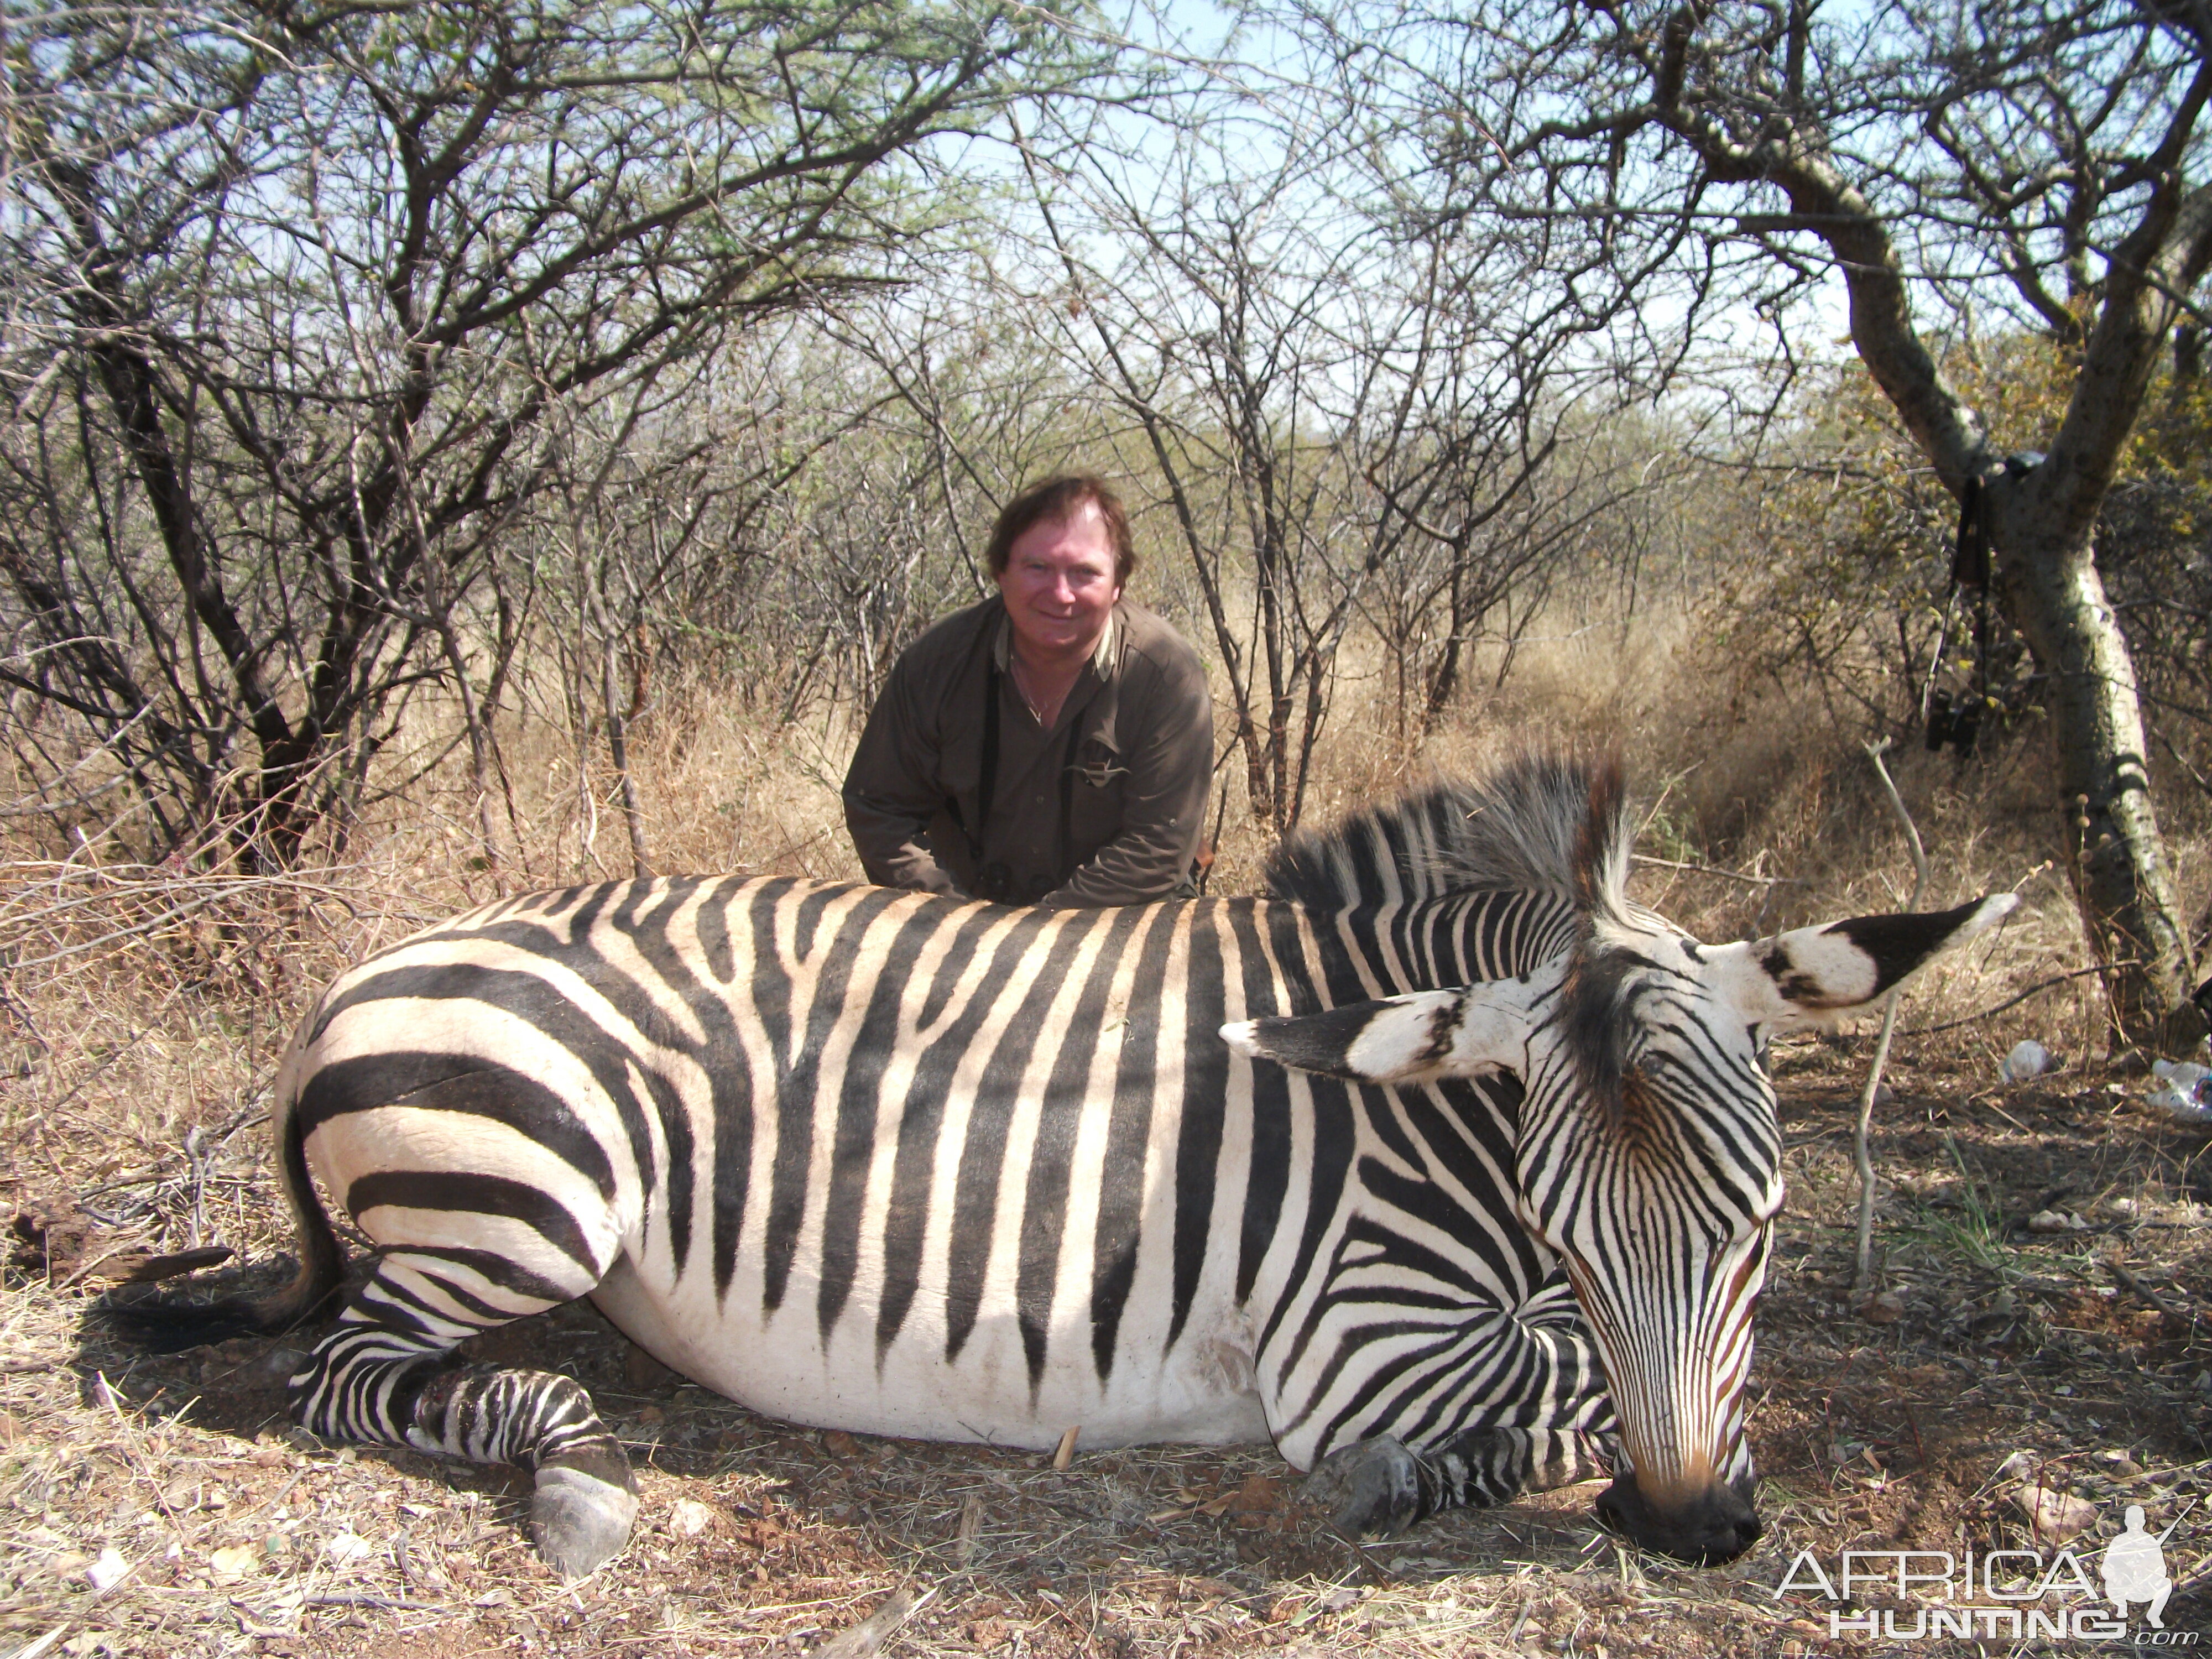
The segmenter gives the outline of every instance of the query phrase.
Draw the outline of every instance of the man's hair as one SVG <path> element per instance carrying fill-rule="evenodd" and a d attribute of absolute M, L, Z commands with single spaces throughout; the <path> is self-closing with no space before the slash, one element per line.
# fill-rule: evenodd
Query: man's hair
<path fill-rule="evenodd" d="M 999 516 L 987 545 L 988 565 L 994 577 L 1005 574 L 1013 543 L 1039 523 L 1067 523 L 1086 503 L 1097 507 L 1115 553 L 1116 585 L 1122 587 L 1137 568 L 1138 559 L 1127 513 L 1119 497 L 1103 477 L 1086 473 L 1057 475 L 1026 487 L 1006 505 Z"/>

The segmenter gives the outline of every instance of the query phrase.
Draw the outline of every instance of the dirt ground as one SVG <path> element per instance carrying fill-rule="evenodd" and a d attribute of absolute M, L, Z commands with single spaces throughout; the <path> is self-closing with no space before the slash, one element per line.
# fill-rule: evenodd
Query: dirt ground
<path fill-rule="evenodd" d="M 215 1216 L 279 1212 L 250 1123 L 199 1138 L 160 1169 L 117 1171 L 73 1194 L 0 1174 L 0 1207 L 20 1217 L 0 1333 L 0 1656 L 264 1654 L 336 1659 L 459 1659 L 460 1655 L 831 1655 L 948 1653 L 1197 1659 L 1212 1654 L 1676 1655 L 2092 1652 L 2084 1640 L 1867 1637 L 1865 1615 L 1913 1624 L 1942 1594 L 1856 1585 L 1848 1604 L 1824 1600 L 1802 1562 L 1835 1577 L 1842 1550 L 2057 1549 L 2031 1528 L 2025 1505 L 2075 1499 L 2074 1552 L 2092 1576 L 2129 1503 L 2168 1535 L 2166 1632 L 2212 1643 L 2212 1136 L 2166 1121 L 2140 1102 L 2148 1080 L 2070 1069 L 2019 1088 L 1993 1085 L 1997 1038 L 1979 1031 L 1903 1043 L 1878 1125 L 1880 1297 L 1853 1296 L 1850 1121 L 1871 1040 L 1778 1052 L 1791 1188 L 1760 1322 L 1752 1419 L 1766 1537 L 1738 1563 L 1704 1571 L 1639 1553 L 1594 1524 L 1591 1485 L 1437 1520 L 1399 1540 L 1352 1545 L 1320 1528 L 1269 1449 L 1081 1453 L 1062 1471 L 1036 1457 L 796 1430 L 760 1419 L 663 1370 L 582 1305 L 482 1340 L 481 1357 L 568 1369 L 586 1382 L 640 1468 L 644 1504 L 633 1545 L 589 1581 L 567 1588 L 538 1562 L 523 1529 L 527 1484 L 505 1472 L 313 1443 L 284 1422 L 276 1344 L 249 1341 L 161 1359 L 136 1354 L 82 1316 L 116 1264 L 98 1261 L 117 1206 L 200 1206 Z M 2151 1633 L 2139 1606 L 2128 1624 L 2135 1651 Z"/>

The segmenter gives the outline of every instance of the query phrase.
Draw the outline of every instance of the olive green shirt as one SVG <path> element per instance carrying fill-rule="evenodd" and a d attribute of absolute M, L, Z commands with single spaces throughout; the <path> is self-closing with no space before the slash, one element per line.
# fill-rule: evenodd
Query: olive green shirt
<path fill-rule="evenodd" d="M 994 597 L 937 623 L 899 657 L 866 726 L 842 789 L 847 823 L 869 879 L 882 885 L 1054 906 L 1100 906 L 1146 902 L 1188 893 L 1201 835 L 1212 761 L 1212 702 L 1203 668 L 1192 648 L 1166 622 L 1125 599 L 1116 605 L 1107 630 L 1048 732 L 1036 720 L 1006 668 L 1010 635 L 1002 600 Z M 987 819 L 981 823 L 986 695 L 994 684 L 999 702 L 999 748 Z"/>

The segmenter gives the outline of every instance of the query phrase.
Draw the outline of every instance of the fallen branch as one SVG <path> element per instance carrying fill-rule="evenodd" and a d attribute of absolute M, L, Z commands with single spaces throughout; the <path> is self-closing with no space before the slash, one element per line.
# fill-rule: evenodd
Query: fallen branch
<path fill-rule="evenodd" d="M 2106 968 L 2094 965 L 2045 979 L 2000 1004 L 1960 1018 L 1931 1026 L 1910 1030 L 1899 1034 L 1907 1036 L 1921 1036 L 1942 1033 L 1974 1023 L 2006 1011 L 2040 992 L 2071 980 L 2104 972 Z M 2111 963 L 2114 969 L 2140 965 L 2132 961 Z"/>
<path fill-rule="evenodd" d="M 1691 873 L 1707 875 L 1748 884 L 1766 886 L 1781 885 L 1808 886 L 1810 883 L 1798 878 L 1772 878 L 1745 874 L 1713 866 L 1670 860 L 1642 854 L 1632 854 L 1632 862 Z"/>
<path fill-rule="evenodd" d="M 91 1277 L 119 1285 L 154 1283 L 221 1264 L 233 1255 L 232 1247 L 211 1244 L 167 1254 L 149 1254 L 134 1249 L 109 1251 L 77 1269 L 55 1288 L 66 1290 Z"/>
<path fill-rule="evenodd" d="M 823 1642 L 814 1650 L 809 1659 L 868 1659 L 900 1626 L 936 1596 L 935 1587 L 919 1591 L 909 1586 L 895 1593 L 866 1620 Z"/>
<path fill-rule="evenodd" d="M 2160 1313 L 2176 1319 L 2187 1320 L 2193 1316 L 2193 1310 L 2171 1304 L 2124 1265 L 2118 1250 L 2115 1250 L 2105 1257 L 2105 1264 L 2121 1285 Z"/>
<path fill-rule="evenodd" d="M 1853 1139 L 1854 1163 L 1860 1185 L 1856 1220 L 1856 1252 L 1853 1291 L 1855 1297 L 1869 1290 L 1871 1282 L 1871 1234 L 1875 1199 L 1875 1179 L 1869 1146 L 1871 1115 L 1894 1033 L 1899 992 L 1894 988 L 1885 996 L 1882 1023 L 1877 1045 L 1859 1101 Z M 1881 757 L 1891 744 L 1887 738 L 1864 747 L 1906 834 L 1915 870 L 1915 882 L 1909 908 L 1917 910 L 1926 884 L 1929 866 L 1920 835 Z"/>

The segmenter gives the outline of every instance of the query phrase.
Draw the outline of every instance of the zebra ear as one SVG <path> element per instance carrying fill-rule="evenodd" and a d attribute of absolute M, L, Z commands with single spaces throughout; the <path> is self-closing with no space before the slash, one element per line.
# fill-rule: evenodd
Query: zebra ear
<path fill-rule="evenodd" d="M 1352 1004 L 1311 1014 L 1267 1018 L 1224 1024 L 1219 1030 L 1231 1047 L 1247 1055 L 1274 1060 L 1288 1068 L 1372 1084 L 1400 1084 L 1525 1066 L 1528 1030 L 1527 987 L 1519 981 L 1499 981 Z"/>
<path fill-rule="evenodd" d="M 1793 931 L 1740 947 L 1743 969 L 1735 988 L 1743 1012 L 1749 1022 L 1779 1028 L 1820 1022 L 1823 1015 L 1863 1006 L 1886 993 L 1934 956 L 1978 934 L 2008 915 L 2018 904 L 2017 896 L 2001 892 L 1944 912 L 1861 917 Z"/>

